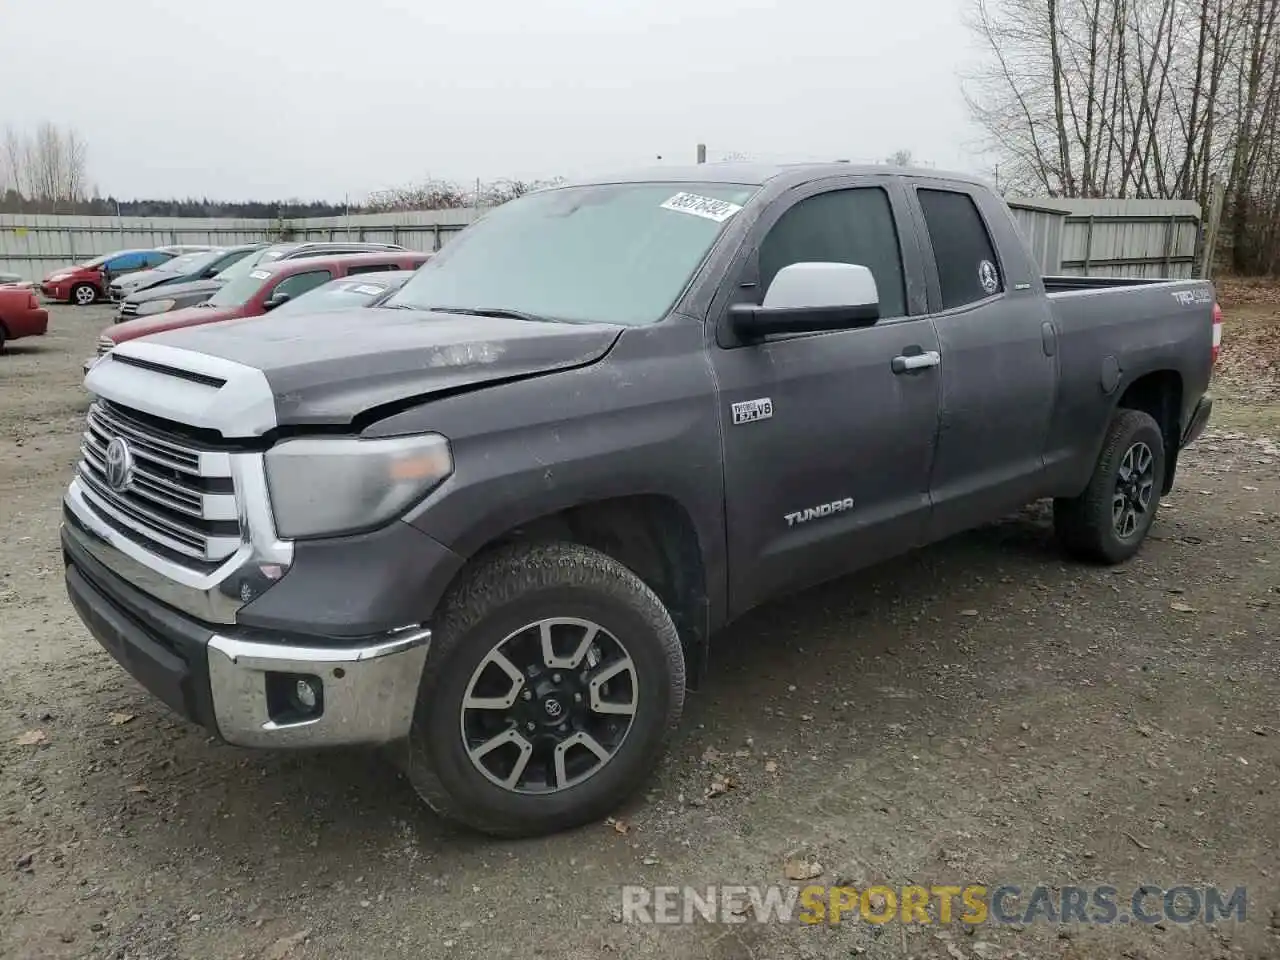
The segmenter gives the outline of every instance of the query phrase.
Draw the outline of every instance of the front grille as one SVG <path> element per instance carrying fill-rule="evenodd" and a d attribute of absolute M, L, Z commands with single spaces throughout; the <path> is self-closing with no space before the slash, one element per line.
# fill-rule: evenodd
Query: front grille
<path fill-rule="evenodd" d="M 130 318 L 138 315 L 139 305 L 136 303 L 127 302 L 127 300 L 121 304 L 119 311 L 119 316 L 123 318 Z"/>
<path fill-rule="evenodd" d="M 97 356 L 103 356 L 115 347 L 115 341 L 104 335 L 98 338 L 97 343 Z"/>
<path fill-rule="evenodd" d="M 225 452 L 201 449 L 182 439 L 163 435 L 124 408 L 99 400 L 90 407 L 78 472 L 87 500 L 102 519 L 123 534 L 156 554 L 203 569 L 211 568 L 235 552 L 242 540 L 229 457 Z M 132 475 L 122 489 L 114 489 L 107 477 L 108 446 L 117 438 L 121 439 L 132 459 Z"/>

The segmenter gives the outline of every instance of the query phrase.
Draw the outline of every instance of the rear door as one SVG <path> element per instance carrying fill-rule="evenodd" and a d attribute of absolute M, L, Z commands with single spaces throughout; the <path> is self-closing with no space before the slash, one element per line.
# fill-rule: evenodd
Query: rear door
<path fill-rule="evenodd" d="M 1055 340 L 1045 300 L 1035 270 L 993 193 L 955 181 L 920 181 L 914 184 L 915 209 L 925 243 L 930 305 L 940 345 L 941 403 L 938 443 L 930 484 L 933 509 L 928 538 L 937 539 L 995 518 L 1039 496 L 1044 474 L 1044 451 L 1056 389 Z"/>
<path fill-rule="evenodd" d="M 882 319 L 873 326 L 821 334 L 776 335 L 762 342 L 738 343 L 722 309 L 711 357 L 719 390 L 729 547 L 731 607 L 736 614 L 770 596 L 827 579 L 911 547 L 922 538 L 928 514 L 928 481 L 934 446 L 939 395 L 937 369 L 925 364 L 895 374 L 894 358 L 914 354 L 936 357 L 938 345 L 920 285 L 907 282 L 920 274 L 919 253 L 903 188 L 895 178 L 847 178 L 808 185 L 784 195 L 762 213 L 729 275 L 734 295 L 717 301 L 758 302 L 780 268 L 795 262 L 845 262 L 867 266 L 876 278 Z"/>

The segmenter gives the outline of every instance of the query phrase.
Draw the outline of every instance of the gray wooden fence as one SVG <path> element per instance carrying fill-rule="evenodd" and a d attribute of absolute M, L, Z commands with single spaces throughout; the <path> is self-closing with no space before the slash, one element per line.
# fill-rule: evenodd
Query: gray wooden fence
<path fill-rule="evenodd" d="M 0 272 L 14 273 L 26 279 L 39 279 L 55 268 L 116 250 L 186 243 L 224 245 L 275 239 L 320 240 L 347 239 L 398 243 L 413 250 L 435 251 L 483 212 L 468 208 L 435 211 L 276 220 L 254 219 L 99 217 L 0 214 Z M 1045 273 L 1092 276 L 1189 277 L 1195 274 L 1197 249 L 1201 230 L 1199 205 L 1189 201 L 1012 199 L 1008 202 L 1037 261 Z"/>
<path fill-rule="evenodd" d="M 38 280 L 57 267 L 78 263 L 115 250 L 154 247 L 172 244 L 203 244 L 223 246 L 266 240 L 316 240 L 347 239 L 398 243 L 412 250 L 435 251 L 480 214 L 474 208 L 405 213 L 273 220 L 259 219 L 100 217 L 0 214 L 0 273 L 13 273 L 25 279 Z"/>

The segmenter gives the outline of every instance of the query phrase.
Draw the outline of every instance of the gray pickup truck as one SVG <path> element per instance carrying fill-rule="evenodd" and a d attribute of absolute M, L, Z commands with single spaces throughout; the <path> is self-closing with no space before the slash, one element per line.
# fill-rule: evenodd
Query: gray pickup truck
<path fill-rule="evenodd" d="M 959 176 L 842 164 L 768 167 L 728 164 L 593 181 L 534 193 L 501 206 L 463 232 L 381 307 L 196 327 L 124 343 L 92 369 L 83 457 L 66 494 L 62 538 L 70 598 L 93 634 L 150 692 L 231 744 L 271 748 L 351 744 L 392 745 L 416 791 L 437 811 L 499 836 L 551 832 L 605 816 L 645 780 L 707 663 L 708 637 L 752 606 L 994 519 L 1037 498 L 1053 498 L 1056 533 L 1075 558 L 1118 564 L 1137 551 L 1173 478 L 1180 450 L 1203 431 L 1221 318 L 1209 283 L 1042 278 L 1002 200 L 982 183 Z"/>

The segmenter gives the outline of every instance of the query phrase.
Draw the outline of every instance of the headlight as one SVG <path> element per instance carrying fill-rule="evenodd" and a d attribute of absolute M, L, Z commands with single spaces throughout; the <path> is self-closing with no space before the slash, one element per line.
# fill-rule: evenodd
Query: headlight
<path fill-rule="evenodd" d="M 176 301 L 172 299 L 164 299 L 162 300 L 146 301 L 140 304 L 137 311 L 137 315 L 141 316 L 155 314 L 165 312 L 175 307 Z"/>
<path fill-rule="evenodd" d="M 279 536 L 290 538 L 343 534 L 376 528 L 400 516 L 452 473 L 453 464 L 448 441 L 437 433 L 418 436 L 377 439 L 306 437 L 281 442 L 266 453 L 265 460 L 269 494 Z"/>

